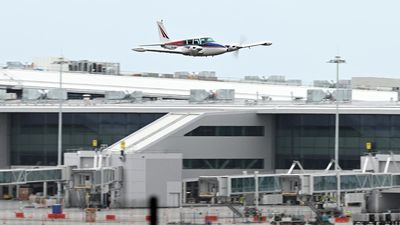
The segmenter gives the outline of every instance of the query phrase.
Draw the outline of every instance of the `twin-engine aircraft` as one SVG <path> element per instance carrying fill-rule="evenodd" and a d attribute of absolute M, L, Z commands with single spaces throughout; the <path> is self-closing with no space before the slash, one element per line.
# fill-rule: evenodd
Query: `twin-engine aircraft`
<path fill-rule="evenodd" d="M 236 52 L 243 48 L 249 48 L 257 46 L 268 46 L 272 45 L 272 42 L 268 41 L 259 42 L 250 44 L 239 44 L 225 45 L 215 42 L 213 38 L 209 37 L 192 38 L 188 39 L 180 40 L 171 40 L 164 26 L 162 21 L 157 21 L 157 23 L 160 39 L 160 43 L 152 44 L 140 45 L 140 47 L 131 49 L 138 52 L 155 52 L 164 53 L 181 54 L 187 56 L 192 56 L 196 57 L 203 56 L 214 56 L 219 55 L 230 52 Z M 158 46 L 163 48 L 143 48 L 146 47 L 153 47 Z"/>

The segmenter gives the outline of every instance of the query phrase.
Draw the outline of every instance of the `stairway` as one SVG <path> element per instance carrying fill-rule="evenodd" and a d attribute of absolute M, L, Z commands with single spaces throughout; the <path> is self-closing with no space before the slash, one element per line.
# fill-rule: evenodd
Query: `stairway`
<path fill-rule="evenodd" d="M 237 209 L 234 205 L 230 204 L 226 205 L 234 214 L 235 215 L 240 218 L 244 218 L 244 214 Z"/>

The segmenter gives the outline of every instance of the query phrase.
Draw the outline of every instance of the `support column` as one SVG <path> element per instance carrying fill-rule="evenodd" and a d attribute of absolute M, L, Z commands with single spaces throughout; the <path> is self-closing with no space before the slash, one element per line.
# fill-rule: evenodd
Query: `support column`
<path fill-rule="evenodd" d="M 66 181 L 68 182 L 64 185 L 64 207 L 70 207 L 70 181 Z"/>
<path fill-rule="evenodd" d="M 47 182 L 43 182 L 43 197 L 47 197 Z"/>
<path fill-rule="evenodd" d="M 7 194 L 13 198 L 15 197 L 13 194 L 13 190 L 12 192 L 13 188 L 13 185 L 8 185 L 8 193 Z"/>
<path fill-rule="evenodd" d="M 259 203 L 259 190 L 258 173 L 260 172 L 256 171 L 254 172 L 255 186 L 255 194 L 254 199 L 255 197 L 255 206 L 258 211 Z"/>
<path fill-rule="evenodd" d="M 183 204 L 187 203 L 186 196 L 186 191 L 187 193 L 186 187 L 187 183 L 186 182 L 182 182 L 182 188 L 181 193 L 182 191 L 181 196 L 182 196 L 181 200 L 182 198 L 181 204 Z"/>
<path fill-rule="evenodd" d="M 20 196 L 19 195 L 20 189 L 20 185 L 16 185 L 16 196 L 15 196 L 18 200 Z"/>
<path fill-rule="evenodd" d="M 1 153 L 0 162 L 0 169 L 9 169 L 10 165 L 10 156 L 9 129 L 9 127 L 10 129 L 8 117 L 9 118 L 8 114 L 4 113 L 0 113 L 0 155 Z"/>

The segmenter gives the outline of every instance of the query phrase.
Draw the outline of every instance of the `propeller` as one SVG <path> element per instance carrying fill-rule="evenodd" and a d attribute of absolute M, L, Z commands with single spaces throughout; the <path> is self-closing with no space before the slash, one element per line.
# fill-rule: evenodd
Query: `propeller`
<path fill-rule="evenodd" d="M 233 54 L 235 58 L 238 58 L 239 56 L 239 51 L 241 47 L 246 40 L 246 38 L 242 35 L 241 35 L 239 40 L 239 44 L 238 44 L 234 47 L 236 47 L 239 49 L 235 51 L 234 50 Z"/>

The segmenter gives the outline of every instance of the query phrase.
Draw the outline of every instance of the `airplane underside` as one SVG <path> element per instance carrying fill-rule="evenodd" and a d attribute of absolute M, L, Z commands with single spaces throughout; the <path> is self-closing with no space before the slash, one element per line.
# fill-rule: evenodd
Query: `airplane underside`
<path fill-rule="evenodd" d="M 183 51 L 183 55 L 189 56 L 200 57 L 214 56 L 223 54 L 227 52 L 228 52 L 226 48 L 204 48 L 198 49 L 200 48 L 194 49 L 189 49 L 185 51 Z"/>

